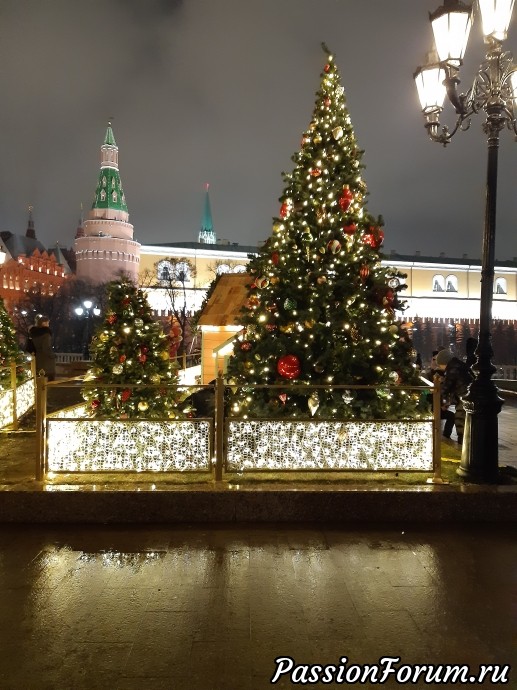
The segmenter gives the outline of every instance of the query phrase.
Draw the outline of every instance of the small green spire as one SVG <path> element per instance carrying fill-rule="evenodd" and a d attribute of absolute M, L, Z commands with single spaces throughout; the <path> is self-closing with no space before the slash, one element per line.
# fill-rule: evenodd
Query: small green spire
<path fill-rule="evenodd" d="M 206 182 L 206 191 L 203 215 L 199 237 L 199 243 L 216 244 L 216 237 L 213 229 L 213 225 L 209 193 L 209 184 Z"/>
<path fill-rule="evenodd" d="M 105 137 L 104 144 L 107 145 L 116 146 L 116 142 L 114 136 L 114 134 L 112 128 L 112 124 L 111 119 L 109 122 L 108 120 L 108 125 Z"/>

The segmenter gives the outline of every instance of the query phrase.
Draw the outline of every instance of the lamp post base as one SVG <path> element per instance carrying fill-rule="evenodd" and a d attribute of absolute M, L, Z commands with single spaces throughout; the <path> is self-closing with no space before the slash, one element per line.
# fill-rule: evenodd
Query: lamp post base
<path fill-rule="evenodd" d="M 469 391 L 463 399 L 466 416 L 461 461 L 457 474 L 465 480 L 474 483 L 497 483 L 499 474 L 498 459 L 498 416 L 504 401 L 498 394 L 498 389 L 492 380 L 476 380 L 470 386 Z"/>

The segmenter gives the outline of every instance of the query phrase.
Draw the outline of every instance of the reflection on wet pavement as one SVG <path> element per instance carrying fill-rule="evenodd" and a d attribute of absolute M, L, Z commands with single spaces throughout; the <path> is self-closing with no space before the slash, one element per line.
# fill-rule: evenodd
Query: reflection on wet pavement
<path fill-rule="evenodd" d="M 0 687 L 9 690 L 103 689 L 236 690 L 295 687 L 287 674 L 274 686 L 270 686 L 277 656 L 292 656 L 297 664 L 336 664 L 346 655 L 351 663 L 376 663 L 381 656 L 401 656 L 403 663 L 465 663 L 477 670 L 479 664 L 513 664 L 509 687 L 517 687 L 517 543 L 513 530 L 494 527 L 423 529 L 404 528 L 344 530 L 305 527 L 87 528 L 0 527 L 0 659 Z M 403 687 L 388 683 L 381 687 Z M 323 684 L 309 687 L 336 687 Z"/>

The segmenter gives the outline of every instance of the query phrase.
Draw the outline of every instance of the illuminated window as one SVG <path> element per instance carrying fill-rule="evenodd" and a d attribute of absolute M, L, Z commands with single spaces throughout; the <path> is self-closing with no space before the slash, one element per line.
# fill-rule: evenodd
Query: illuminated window
<path fill-rule="evenodd" d="M 169 281 L 172 277 L 173 273 L 173 269 L 172 264 L 168 261 L 159 261 L 157 268 L 157 276 L 158 280 Z"/>
<path fill-rule="evenodd" d="M 438 274 L 433 277 L 433 292 L 444 292 L 445 290 L 445 280 L 443 275 Z"/>
<path fill-rule="evenodd" d="M 494 293 L 497 294 L 507 294 L 507 282 L 505 278 L 498 277 L 495 281 L 494 286 Z"/>
<path fill-rule="evenodd" d="M 453 275 L 449 275 L 446 279 L 446 291 L 449 292 L 458 292 L 458 282 L 457 277 Z"/>
<path fill-rule="evenodd" d="M 219 275 L 231 272 L 230 271 L 230 266 L 227 264 L 222 264 L 217 267 L 216 271 L 218 275 Z"/>
<path fill-rule="evenodd" d="M 246 266 L 244 265 L 236 265 L 235 267 L 234 265 L 233 272 L 236 273 L 245 273 L 246 271 Z"/>

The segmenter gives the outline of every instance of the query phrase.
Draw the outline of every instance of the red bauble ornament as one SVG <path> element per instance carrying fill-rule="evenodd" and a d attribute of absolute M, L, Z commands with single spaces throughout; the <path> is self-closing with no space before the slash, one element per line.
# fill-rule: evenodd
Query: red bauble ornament
<path fill-rule="evenodd" d="M 278 265 L 279 261 L 279 254 L 278 252 L 274 252 L 271 257 L 272 262 L 274 265 Z"/>
<path fill-rule="evenodd" d="M 128 306 L 130 304 L 131 300 L 127 297 L 122 300 L 122 305 L 124 306 Z"/>
<path fill-rule="evenodd" d="M 277 366 L 277 370 L 280 375 L 284 378 L 292 380 L 298 378 L 301 372 L 301 366 L 299 358 L 295 355 L 290 354 L 282 357 L 278 360 Z"/>
<path fill-rule="evenodd" d="M 266 329 L 268 332 L 272 332 L 276 330 L 277 328 L 278 327 L 274 324 L 268 324 L 270 323 L 266 324 Z"/>
<path fill-rule="evenodd" d="M 341 249 L 341 244 L 338 240 L 334 239 L 334 240 L 329 241 L 327 245 L 327 249 L 330 253 L 335 254 L 339 253 Z"/>
<path fill-rule="evenodd" d="M 374 226 L 370 226 L 369 230 L 363 235 L 363 239 L 364 243 L 376 249 L 382 245 L 384 238 L 384 233 L 381 227 Z"/>
<path fill-rule="evenodd" d="M 131 396 L 131 390 L 129 389 L 124 389 L 121 394 L 121 400 L 122 402 L 126 402 Z"/>
<path fill-rule="evenodd" d="M 262 289 L 266 288 L 269 284 L 269 280 L 266 276 L 262 276 L 258 278 L 257 278 L 255 282 L 255 284 L 258 289 Z"/>
<path fill-rule="evenodd" d="M 329 72 L 330 68 L 330 64 L 327 63 L 324 67 L 324 72 L 327 73 Z"/>
<path fill-rule="evenodd" d="M 370 231 L 363 234 L 363 242 L 373 248 L 376 248 L 377 243 L 374 234 Z"/>
<path fill-rule="evenodd" d="M 119 356 L 119 361 L 120 363 L 124 363 L 126 359 L 126 355 L 123 354 Z"/>
<path fill-rule="evenodd" d="M 243 351 L 248 351 L 252 349 L 252 343 L 248 341 L 243 341 L 240 345 L 240 349 Z"/>
<path fill-rule="evenodd" d="M 340 207 L 343 212 L 346 212 L 350 206 L 353 200 L 353 194 L 347 184 L 343 187 L 343 191 L 338 201 Z"/>
<path fill-rule="evenodd" d="M 347 235 L 352 235 L 356 232 L 357 228 L 357 226 L 354 222 L 343 227 L 343 233 Z"/>
<path fill-rule="evenodd" d="M 280 209 L 280 216 L 283 220 L 288 214 L 289 210 L 289 206 L 287 202 L 283 202 Z"/>
<path fill-rule="evenodd" d="M 321 175 L 321 170 L 318 168 L 313 168 L 315 169 L 311 169 L 310 173 L 312 177 L 317 177 Z"/>
<path fill-rule="evenodd" d="M 284 405 L 285 405 L 287 398 L 287 394 L 283 393 L 282 393 L 278 396 L 280 400 Z"/>
<path fill-rule="evenodd" d="M 368 266 L 366 265 L 362 265 L 359 272 L 361 278 L 363 281 L 366 280 L 369 275 L 370 271 Z"/>
<path fill-rule="evenodd" d="M 100 405 L 100 400 L 96 399 L 94 400 L 92 400 L 91 405 L 92 409 L 97 409 Z"/>
<path fill-rule="evenodd" d="M 113 325 L 117 320 L 117 316 L 114 314 L 110 314 L 107 318 L 108 323 L 111 325 Z"/>
<path fill-rule="evenodd" d="M 387 307 L 391 307 L 394 303 L 395 297 L 393 290 L 389 289 L 388 289 L 385 294 L 383 298 L 383 306 Z"/>
<path fill-rule="evenodd" d="M 146 354 L 142 354 L 138 356 L 138 361 L 143 364 L 145 363 L 147 359 L 147 355 Z"/>
<path fill-rule="evenodd" d="M 146 354 L 148 351 L 148 347 L 146 346 L 140 346 L 140 349 L 141 353 Z M 175 336 L 180 334 L 181 333 L 181 329 L 180 327 L 179 332 L 175 332 L 176 330 L 177 329 L 173 329 L 173 333 Z"/>
<path fill-rule="evenodd" d="M 327 97 L 324 101 L 324 105 L 327 107 L 330 107 L 331 103 L 331 99 Z"/>

